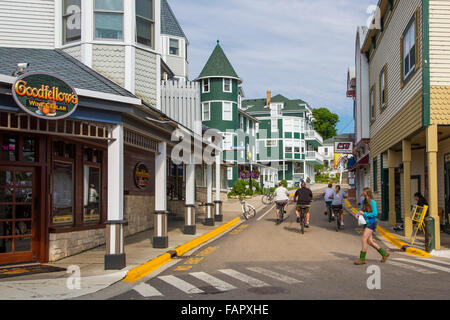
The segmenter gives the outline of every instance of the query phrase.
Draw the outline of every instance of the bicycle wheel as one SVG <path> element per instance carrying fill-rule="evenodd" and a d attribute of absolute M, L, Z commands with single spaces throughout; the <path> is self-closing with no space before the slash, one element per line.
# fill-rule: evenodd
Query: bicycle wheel
<path fill-rule="evenodd" d="M 301 231 L 302 235 L 304 234 L 305 226 L 305 222 L 306 218 L 303 210 L 302 209 L 301 216 Z"/>
<path fill-rule="evenodd" d="M 243 215 L 246 220 L 249 220 L 251 218 L 250 214 L 250 210 L 247 208 L 243 211 Z"/>
<path fill-rule="evenodd" d="M 332 212 L 333 212 L 329 207 L 328 212 L 328 222 L 331 223 L 332 221 Z"/>
<path fill-rule="evenodd" d="M 338 211 L 336 218 L 336 225 L 337 223 L 336 228 L 337 233 L 339 231 L 341 227 L 340 218 L 340 214 Z"/>
<path fill-rule="evenodd" d="M 269 197 L 270 196 L 266 194 L 266 196 L 265 194 L 262 198 L 262 203 L 266 205 L 269 205 L 271 203 Z"/>
<path fill-rule="evenodd" d="M 255 217 L 256 215 L 256 209 L 252 207 L 250 208 L 249 208 L 247 212 L 248 212 L 248 214 L 249 218 L 247 220 Z"/>

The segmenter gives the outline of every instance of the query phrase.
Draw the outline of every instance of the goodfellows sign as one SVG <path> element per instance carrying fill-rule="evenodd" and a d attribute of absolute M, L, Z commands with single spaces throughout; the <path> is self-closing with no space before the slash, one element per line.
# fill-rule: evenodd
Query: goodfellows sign
<path fill-rule="evenodd" d="M 75 111 L 78 104 L 78 97 L 74 89 L 63 80 L 56 76 L 45 73 L 31 73 L 20 76 L 13 85 L 12 91 L 14 99 L 20 108 L 26 112 L 34 116 L 45 119 L 57 120 L 68 117 Z"/>

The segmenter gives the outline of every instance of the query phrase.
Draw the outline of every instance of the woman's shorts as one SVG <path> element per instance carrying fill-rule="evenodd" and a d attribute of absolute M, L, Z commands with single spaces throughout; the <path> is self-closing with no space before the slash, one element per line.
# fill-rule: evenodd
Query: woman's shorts
<path fill-rule="evenodd" d="M 276 205 L 278 210 L 284 209 L 284 208 L 288 202 L 289 201 L 276 201 Z"/>
<path fill-rule="evenodd" d="M 372 222 L 374 223 L 369 223 L 365 225 L 365 228 L 367 228 L 373 231 L 376 231 L 377 227 L 377 222 Z"/>

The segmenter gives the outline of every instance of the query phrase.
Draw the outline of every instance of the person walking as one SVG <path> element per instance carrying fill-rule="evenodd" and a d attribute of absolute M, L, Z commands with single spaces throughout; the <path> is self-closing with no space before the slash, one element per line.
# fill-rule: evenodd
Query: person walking
<path fill-rule="evenodd" d="M 283 210 L 286 212 L 286 207 L 288 203 L 289 197 L 289 192 L 284 186 L 282 182 L 279 182 L 278 187 L 274 192 L 274 198 L 276 205 L 276 210 L 277 218 L 276 225 L 280 224 L 280 211 Z"/>
<path fill-rule="evenodd" d="M 373 197 L 373 194 L 370 188 L 365 188 L 363 192 L 364 199 L 361 205 L 361 210 L 356 217 L 363 216 L 366 222 L 365 229 L 362 238 L 362 250 L 360 254 L 360 259 L 354 262 L 355 265 L 362 265 L 366 264 L 366 258 L 367 250 L 369 245 L 376 249 L 380 253 L 382 257 L 381 263 L 385 263 L 390 255 L 386 250 L 380 247 L 373 239 L 373 233 L 377 227 L 377 219 L 378 215 L 377 204 Z"/>

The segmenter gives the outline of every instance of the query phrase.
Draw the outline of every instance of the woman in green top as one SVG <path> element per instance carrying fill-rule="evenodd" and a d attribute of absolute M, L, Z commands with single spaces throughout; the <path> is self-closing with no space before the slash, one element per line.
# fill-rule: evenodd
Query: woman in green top
<path fill-rule="evenodd" d="M 372 192 L 370 188 L 365 188 L 363 192 L 364 198 L 361 206 L 361 210 L 357 216 L 362 215 L 366 221 L 365 229 L 362 238 L 362 250 L 360 254 L 360 259 L 354 262 L 357 265 L 361 265 L 365 264 L 366 255 L 367 251 L 369 245 L 376 249 L 382 256 L 381 262 L 385 262 L 389 256 L 385 249 L 381 248 L 373 239 L 373 233 L 377 228 L 377 218 L 378 214 L 376 201 L 374 201 Z"/>

